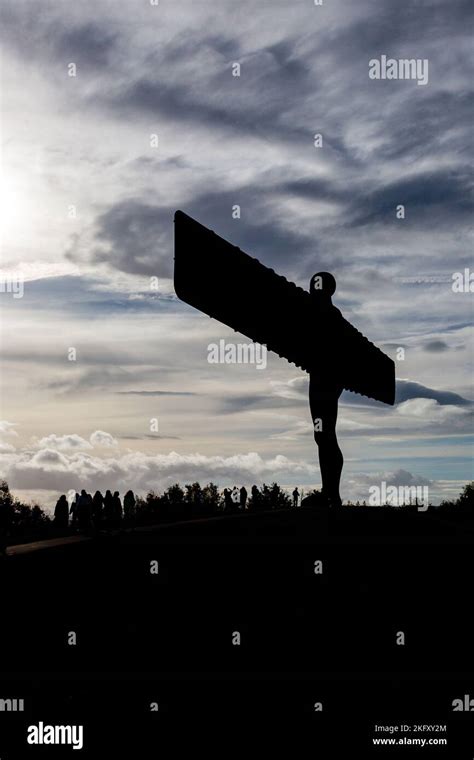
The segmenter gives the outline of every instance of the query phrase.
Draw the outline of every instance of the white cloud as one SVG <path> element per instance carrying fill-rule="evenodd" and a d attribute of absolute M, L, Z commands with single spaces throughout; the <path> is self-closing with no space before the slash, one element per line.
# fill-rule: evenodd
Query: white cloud
<path fill-rule="evenodd" d="M 83 449 L 93 449 L 90 443 L 80 436 L 76 434 L 70 434 L 59 436 L 55 434 L 50 435 L 42 438 L 37 445 L 40 449 L 48 448 L 63 451 L 71 451 Z"/>
<path fill-rule="evenodd" d="M 271 380 L 270 383 L 272 389 L 273 395 L 283 398 L 293 400 L 307 399 L 309 390 L 309 377 L 305 374 L 284 382 L 280 381 Z"/>
<path fill-rule="evenodd" d="M 400 415 L 404 416 L 420 418 L 427 423 L 432 422 L 455 420 L 465 418 L 467 414 L 466 408 L 452 405 L 441 405 L 434 399 L 416 398 L 410 399 L 398 405 L 396 412 Z"/>
<path fill-rule="evenodd" d="M 16 450 L 14 446 L 6 442 L 0 441 L 0 453 L 13 452 Z"/>
<path fill-rule="evenodd" d="M 376 486 L 380 488 L 384 482 L 386 486 L 407 487 L 427 487 L 429 503 L 436 504 L 445 499 L 456 498 L 464 484 L 458 481 L 429 479 L 419 474 L 402 469 L 398 469 L 394 471 L 389 470 L 370 473 L 351 473 L 346 476 L 344 491 L 352 502 L 365 500 L 368 504 L 371 493 L 370 488 Z"/>
<path fill-rule="evenodd" d="M 111 434 L 101 430 L 96 430 L 90 436 L 88 441 L 81 436 L 75 433 L 62 435 L 51 434 L 39 440 L 35 447 L 39 449 L 45 449 L 45 448 L 68 452 L 84 450 L 91 450 L 96 447 L 103 447 L 110 448 L 118 445 L 117 441 Z"/>
<path fill-rule="evenodd" d="M 297 476 L 306 477 L 314 473 L 314 465 L 303 462 L 298 462 L 281 455 L 266 460 L 254 452 L 229 456 L 206 456 L 198 453 L 182 454 L 175 453 L 151 455 L 131 451 L 116 457 L 103 458 L 80 452 L 67 455 L 52 448 L 33 453 L 25 451 L 10 460 L 4 474 L 12 488 L 27 489 L 42 488 L 48 490 L 64 491 L 72 488 L 76 490 L 83 488 L 90 490 L 111 488 L 121 490 L 132 488 L 140 493 L 152 488 L 164 488 L 177 481 L 184 483 L 199 480 L 202 484 L 212 480 L 222 483 L 247 483 L 271 481 L 280 477 Z"/>
<path fill-rule="evenodd" d="M 112 447 L 118 445 L 117 440 L 110 434 L 101 430 L 97 430 L 91 434 L 90 439 L 90 443 L 95 447 L 103 446 L 104 447 Z"/>
<path fill-rule="evenodd" d="M 18 437 L 18 434 L 14 428 L 16 424 L 5 420 L 0 420 L 0 435 L 11 436 Z"/>

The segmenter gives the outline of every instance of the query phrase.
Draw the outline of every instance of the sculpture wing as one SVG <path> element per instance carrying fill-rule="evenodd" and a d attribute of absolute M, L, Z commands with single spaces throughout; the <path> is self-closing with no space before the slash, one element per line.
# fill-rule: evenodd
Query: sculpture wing
<path fill-rule="evenodd" d="M 271 350 L 307 371 L 317 371 L 318 366 L 330 364 L 339 377 L 344 388 L 389 404 L 394 404 L 395 388 L 395 375 L 394 362 L 359 332 L 335 309 L 322 313 L 317 310 L 311 295 L 205 227 L 181 211 L 175 213 L 175 238 L 174 283 L 176 294 L 180 299 Z"/>

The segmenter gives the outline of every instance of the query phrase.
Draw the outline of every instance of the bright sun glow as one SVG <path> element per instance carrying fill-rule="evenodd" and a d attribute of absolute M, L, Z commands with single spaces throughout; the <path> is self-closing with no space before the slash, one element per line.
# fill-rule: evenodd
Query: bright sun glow
<path fill-rule="evenodd" d="M 21 180 L 2 168 L 0 179 L 0 240 L 2 248 L 2 254 L 7 258 L 9 254 L 8 247 L 17 245 L 24 241 L 30 226 L 30 218 L 31 206 L 29 202 L 28 191 Z"/>

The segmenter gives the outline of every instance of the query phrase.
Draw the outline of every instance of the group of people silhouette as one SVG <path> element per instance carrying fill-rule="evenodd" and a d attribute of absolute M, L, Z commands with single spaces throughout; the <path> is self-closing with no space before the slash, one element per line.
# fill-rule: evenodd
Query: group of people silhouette
<path fill-rule="evenodd" d="M 63 529 L 70 527 L 83 531 L 96 530 L 100 528 L 107 529 L 118 529 L 123 522 L 130 523 L 135 519 L 137 501 L 132 490 L 127 491 L 122 502 L 118 491 L 112 492 L 107 490 L 104 497 L 100 491 L 96 491 L 93 496 L 83 489 L 80 494 L 76 493 L 70 504 L 65 494 L 61 495 L 56 504 L 54 512 L 54 522 L 58 528 Z M 247 489 L 243 485 L 240 489 L 236 486 L 224 489 L 222 505 L 224 512 L 244 511 L 252 507 L 256 508 L 263 496 L 255 484 L 251 489 L 251 504 L 249 505 Z M 292 492 L 292 507 L 297 507 L 301 498 L 297 487 Z"/>
<path fill-rule="evenodd" d="M 70 519 L 73 528 L 86 531 L 95 528 L 103 527 L 112 529 L 120 527 L 123 518 L 128 521 L 132 520 L 135 514 L 136 500 L 133 491 L 129 490 L 124 496 L 123 505 L 118 490 L 113 493 L 108 489 L 104 496 L 97 490 L 93 496 L 83 489 L 80 494 L 76 493 L 70 505 L 65 494 L 61 495 L 56 504 L 54 512 L 54 520 L 59 528 L 68 528 Z"/>
<path fill-rule="evenodd" d="M 239 490 L 236 485 L 231 489 L 226 487 L 223 492 L 224 504 L 224 511 L 244 511 L 248 508 L 247 504 L 248 494 L 247 489 L 243 485 Z M 253 485 L 251 489 L 251 495 L 252 503 L 255 507 L 261 498 L 261 494 L 257 486 Z M 297 486 L 292 493 L 292 501 L 293 507 L 297 507 L 299 500 L 299 492 Z"/>
<path fill-rule="evenodd" d="M 224 502 L 224 511 L 231 511 L 237 508 L 245 511 L 247 504 L 248 493 L 244 485 L 239 490 L 235 485 L 232 489 L 225 488 L 223 492 Z"/>

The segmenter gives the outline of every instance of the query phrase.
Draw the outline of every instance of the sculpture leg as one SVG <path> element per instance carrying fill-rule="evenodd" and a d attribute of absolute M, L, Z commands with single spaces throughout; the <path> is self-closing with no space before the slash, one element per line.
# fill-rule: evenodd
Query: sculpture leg
<path fill-rule="evenodd" d="M 338 407 L 338 401 L 342 391 L 341 385 L 335 380 L 319 372 L 310 374 L 310 386 L 309 395 L 310 407 L 314 429 L 314 436 L 318 449 L 320 467 L 322 483 L 322 491 L 332 506 L 341 506 L 341 501 L 339 491 L 340 481 L 343 464 L 343 456 L 337 441 L 336 430 Z"/>

